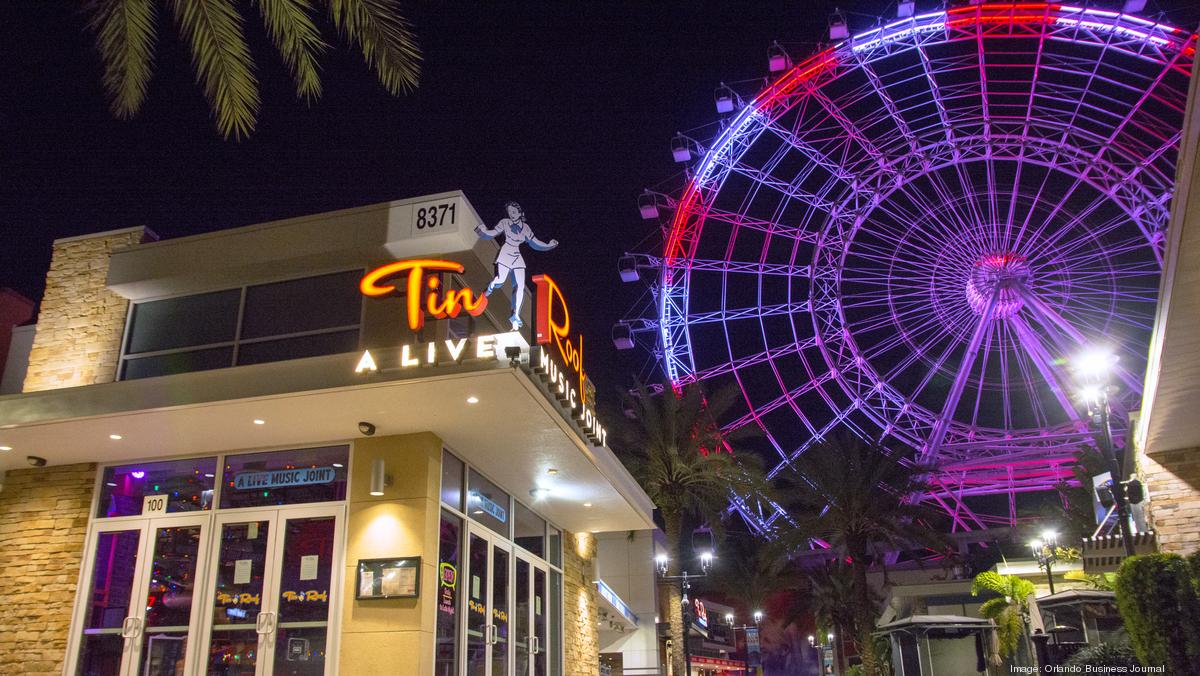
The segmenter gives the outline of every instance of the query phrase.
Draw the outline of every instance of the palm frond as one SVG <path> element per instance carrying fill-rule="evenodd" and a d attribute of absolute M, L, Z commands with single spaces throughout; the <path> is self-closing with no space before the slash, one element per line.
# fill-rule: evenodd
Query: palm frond
<path fill-rule="evenodd" d="M 421 53 L 410 23 L 403 17 L 396 0 L 328 0 L 330 12 L 335 26 L 350 41 L 358 44 L 367 63 L 375 69 L 378 78 L 388 92 L 395 95 L 407 92 L 416 87 L 420 76 Z"/>
<path fill-rule="evenodd" d="M 253 130 L 260 105 L 257 80 L 254 74 L 254 67 L 244 34 L 242 17 L 228 0 L 170 0 L 173 13 L 182 35 L 190 49 L 196 76 L 215 115 L 218 131 L 225 137 L 244 138 Z"/>
<path fill-rule="evenodd" d="M 85 5 L 85 10 L 89 15 L 88 26 L 95 33 L 97 47 L 104 67 L 103 83 L 112 113 L 119 118 L 126 119 L 135 115 L 144 101 L 153 70 L 153 57 L 156 35 L 156 10 L 154 0 L 93 0 Z"/>
<path fill-rule="evenodd" d="M 319 98 L 321 93 L 321 82 L 316 59 L 319 54 L 328 48 L 310 15 L 312 6 L 309 0 L 256 0 L 260 13 L 268 33 L 292 75 L 298 97 L 310 102 Z"/>

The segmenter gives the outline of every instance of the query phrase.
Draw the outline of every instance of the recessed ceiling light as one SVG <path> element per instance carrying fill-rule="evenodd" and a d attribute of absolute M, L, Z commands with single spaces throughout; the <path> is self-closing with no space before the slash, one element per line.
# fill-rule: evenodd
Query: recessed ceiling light
<path fill-rule="evenodd" d="M 109 437 L 112 440 L 119 440 L 123 439 L 123 436 L 119 434 L 110 434 Z"/>
<path fill-rule="evenodd" d="M 586 503 L 583 503 L 583 507 L 587 508 L 591 508 L 593 506 L 592 503 L 588 502 L 584 502 Z"/>
<path fill-rule="evenodd" d="M 9 451 L 13 450 L 11 446 L 5 445 L 0 445 L 0 451 Z"/>
<path fill-rule="evenodd" d="M 332 463 L 332 467 L 337 468 L 343 468 L 345 464 L 341 463 L 335 463 Z"/>
<path fill-rule="evenodd" d="M 260 419 L 254 419 L 253 422 L 256 425 L 265 425 L 266 420 Z"/>
<path fill-rule="evenodd" d="M 559 470 L 555 468 L 551 468 L 547 469 L 547 474 L 550 475 L 557 475 L 559 472 Z"/>
<path fill-rule="evenodd" d="M 475 404 L 479 402 L 479 398 L 473 395 L 469 396 L 466 400 L 468 404 Z"/>

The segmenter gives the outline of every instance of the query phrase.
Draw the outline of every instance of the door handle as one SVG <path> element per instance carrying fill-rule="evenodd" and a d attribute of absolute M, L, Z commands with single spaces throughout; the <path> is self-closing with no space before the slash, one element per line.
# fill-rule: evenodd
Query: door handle
<path fill-rule="evenodd" d="M 534 635 L 530 635 L 528 643 L 529 645 L 529 653 L 533 655 L 540 654 L 540 641 L 538 636 Z"/>
<path fill-rule="evenodd" d="M 490 645 L 495 645 L 499 643 L 498 629 L 495 624 L 489 624 L 487 627 L 487 643 Z"/>
<path fill-rule="evenodd" d="M 256 633 L 260 635 L 270 634 L 274 632 L 276 628 L 275 617 L 275 613 L 271 612 L 259 612 L 256 618 Z"/>
<path fill-rule="evenodd" d="M 132 616 L 124 618 L 122 625 L 121 634 L 122 638 L 129 639 L 134 639 L 140 637 L 142 630 L 142 622 L 140 618 Z"/>

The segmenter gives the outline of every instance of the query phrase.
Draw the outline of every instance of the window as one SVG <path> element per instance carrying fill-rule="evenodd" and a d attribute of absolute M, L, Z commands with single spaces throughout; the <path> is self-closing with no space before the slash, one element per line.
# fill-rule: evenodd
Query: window
<path fill-rule="evenodd" d="M 532 511 L 519 502 L 515 502 L 514 543 L 539 557 L 545 558 L 546 522 Z"/>
<path fill-rule="evenodd" d="M 362 302 L 358 287 L 361 271 L 352 271 L 134 304 L 119 377 L 125 380 L 243 365 L 353 352 L 359 347 Z"/>
<path fill-rule="evenodd" d="M 435 664 L 435 676 L 457 676 L 459 638 L 458 629 L 461 562 L 462 520 L 443 509 L 440 524 L 436 631 Z"/>
<path fill-rule="evenodd" d="M 462 461 L 447 451 L 443 450 L 442 461 L 441 500 L 456 509 L 462 510 L 463 472 L 464 465 Z"/>
<path fill-rule="evenodd" d="M 509 537 L 509 496 L 492 483 L 472 469 L 469 473 L 468 498 L 467 511 L 473 519 L 505 537 Z"/>
<path fill-rule="evenodd" d="M 172 461 L 141 463 L 107 467 L 104 471 L 100 488 L 97 517 L 133 516 L 142 514 L 144 497 L 152 495 L 168 495 L 167 512 L 172 513 L 207 510 L 211 509 L 217 459 L 213 457 Z"/>
<path fill-rule="evenodd" d="M 561 531 L 550 527 L 548 537 L 547 553 L 545 557 L 549 563 L 555 566 L 562 566 L 562 561 L 561 553 L 562 551 L 562 538 Z"/>
<path fill-rule="evenodd" d="M 333 446 L 226 456 L 220 504 L 220 508 L 257 507 L 344 500 L 346 495 L 348 446 Z"/>

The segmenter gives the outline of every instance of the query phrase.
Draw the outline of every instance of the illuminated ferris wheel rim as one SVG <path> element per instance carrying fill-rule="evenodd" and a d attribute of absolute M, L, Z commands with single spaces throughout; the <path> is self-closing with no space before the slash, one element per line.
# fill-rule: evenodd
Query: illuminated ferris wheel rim
<path fill-rule="evenodd" d="M 747 103 L 710 147 L 678 201 L 666 238 L 660 279 L 659 326 L 665 372 L 673 384 L 695 379 L 687 333 L 686 307 L 679 307 L 678 287 L 686 286 L 690 260 L 706 217 L 705 193 L 714 191 L 715 174 L 721 158 L 745 149 L 747 132 L 756 120 L 768 114 L 779 99 L 843 62 L 854 63 L 855 55 L 885 52 L 908 38 L 953 30 L 965 32 L 982 25 L 995 24 L 1029 27 L 1030 31 L 1013 37 L 1041 34 L 1048 39 L 1075 41 L 1118 50 L 1145 60 L 1162 63 L 1173 57 L 1182 72 L 1190 72 L 1187 59 L 1195 54 L 1197 35 L 1173 26 L 1122 13 L 1057 4 L 1022 3 L 1008 4 L 992 3 L 917 15 L 870 30 L 829 48 L 796 65 Z M 1123 47 L 1101 42 L 1099 36 L 1124 38 L 1142 49 Z M 1047 26 L 1076 30 L 1074 35 L 1044 33 Z M 1158 177 L 1169 183 L 1171 177 Z"/>

